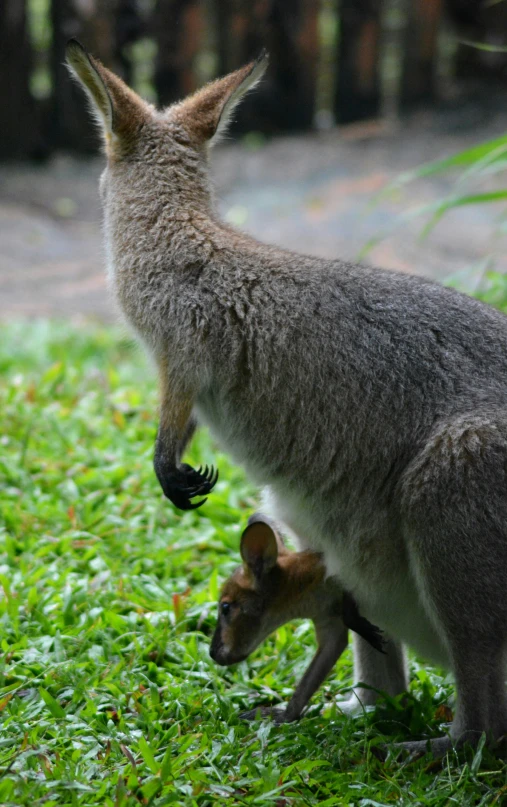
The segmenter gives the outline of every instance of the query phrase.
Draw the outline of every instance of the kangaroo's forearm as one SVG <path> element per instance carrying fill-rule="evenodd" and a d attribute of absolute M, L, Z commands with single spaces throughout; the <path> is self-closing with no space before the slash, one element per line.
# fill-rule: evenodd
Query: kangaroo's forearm
<path fill-rule="evenodd" d="M 348 641 L 348 630 L 344 629 L 324 643 L 320 645 L 311 663 L 297 687 L 287 707 L 285 714 L 285 722 L 291 722 L 298 719 L 313 695 L 321 685 L 333 668 L 336 662 L 346 648 Z"/>
<path fill-rule="evenodd" d="M 195 432 L 197 425 L 195 417 L 191 415 L 182 432 L 177 428 L 168 428 L 161 418 L 155 444 L 154 465 L 157 476 L 160 481 L 160 476 L 170 473 L 172 469 L 177 468 Z"/>
<path fill-rule="evenodd" d="M 189 394 L 180 393 L 175 389 L 168 389 L 168 380 L 161 378 L 162 384 L 159 426 L 156 439 L 154 464 L 158 475 L 158 467 L 167 472 L 171 467 L 176 467 L 181 459 L 181 455 L 191 435 L 192 414 L 193 400 Z"/>
<path fill-rule="evenodd" d="M 197 420 L 193 414 L 188 421 L 182 438 L 178 450 L 178 458 L 180 461 L 185 452 L 190 444 L 197 427 Z"/>
<path fill-rule="evenodd" d="M 196 424 L 192 412 L 194 401 L 193 396 L 187 392 L 183 392 L 175 385 L 171 385 L 163 364 L 160 369 L 161 381 L 161 398 L 160 419 L 155 446 L 154 461 L 154 469 L 165 496 L 177 507 L 184 510 L 198 508 L 206 499 L 192 503 L 191 498 L 209 493 L 216 483 L 219 473 L 207 468 L 196 470 L 187 465 L 180 465 L 181 457 L 194 432 Z"/>

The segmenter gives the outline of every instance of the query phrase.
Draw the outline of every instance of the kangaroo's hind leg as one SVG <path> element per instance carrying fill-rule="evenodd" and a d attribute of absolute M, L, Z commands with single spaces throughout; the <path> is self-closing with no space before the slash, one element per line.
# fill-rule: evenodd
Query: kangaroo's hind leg
<path fill-rule="evenodd" d="M 401 488 L 401 508 L 407 546 L 414 575 L 425 607 L 448 650 L 457 690 L 457 711 L 450 735 L 453 743 L 476 742 L 484 731 L 493 743 L 507 733 L 507 697 L 504 679 L 507 636 L 507 420 L 487 413 L 465 416 L 440 426 L 404 475 Z M 436 755 L 445 753 L 451 742 L 444 739 L 431 743 Z M 411 743 L 406 746 L 412 751 L 424 750 L 425 743 Z"/>

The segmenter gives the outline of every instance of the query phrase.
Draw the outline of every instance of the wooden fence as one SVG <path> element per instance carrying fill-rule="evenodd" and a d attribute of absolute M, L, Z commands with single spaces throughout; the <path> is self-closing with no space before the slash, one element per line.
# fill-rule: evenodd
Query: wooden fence
<path fill-rule="evenodd" d="M 457 79 L 464 74 L 488 76 L 495 60 L 482 59 L 484 53 L 468 46 L 458 46 L 459 37 L 485 42 L 493 31 L 496 43 L 507 45 L 507 1 L 491 3 L 486 0 L 0 0 L 0 158 L 44 156 L 59 148 L 93 151 L 97 140 L 78 90 L 69 80 L 63 61 L 66 41 L 73 36 L 136 87 L 151 93 L 160 104 L 168 104 L 196 88 L 204 81 L 238 67 L 257 55 L 264 45 L 271 53 L 270 72 L 257 93 L 246 99 L 236 123 L 236 131 L 256 130 L 271 133 L 311 129 L 317 119 L 345 123 L 381 116 L 388 98 L 400 113 L 419 104 L 430 104 L 439 99 L 443 60 Z M 495 74 L 503 75 L 507 56 L 501 53 L 494 66 Z M 449 60 L 449 49 L 456 54 Z"/>

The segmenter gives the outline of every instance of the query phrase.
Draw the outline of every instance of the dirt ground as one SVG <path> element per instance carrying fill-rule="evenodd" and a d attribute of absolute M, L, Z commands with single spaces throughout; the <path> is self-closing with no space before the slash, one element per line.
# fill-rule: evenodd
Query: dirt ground
<path fill-rule="evenodd" d="M 222 212 L 229 221 L 266 242 L 317 255 L 353 259 L 373 235 L 392 226 L 397 214 L 447 195 L 452 189 L 457 175 L 429 178 L 409 184 L 396 198 L 386 198 L 370 210 L 369 205 L 375 194 L 397 175 L 428 160 L 443 157 L 507 131 L 507 102 L 503 113 L 468 105 L 455 112 L 421 114 L 405 124 L 388 127 L 374 124 L 297 137 L 284 137 L 261 145 L 249 141 L 220 147 L 213 155 L 213 170 Z M 91 317 L 109 321 L 117 316 L 107 291 L 102 253 L 97 182 L 103 160 L 81 160 L 61 154 L 46 165 L 0 165 L 0 317 L 24 316 Z M 444 217 L 427 240 L 420 243 L 421 219 L 408 221 L 374 249 L 366 260 L 379 265 L 442 279 L 482 260 L 494 244 L 498 269 L 507 270 L 506 236 L 491 237 L 503 208 L 493 204 L 461 208 Z"/>

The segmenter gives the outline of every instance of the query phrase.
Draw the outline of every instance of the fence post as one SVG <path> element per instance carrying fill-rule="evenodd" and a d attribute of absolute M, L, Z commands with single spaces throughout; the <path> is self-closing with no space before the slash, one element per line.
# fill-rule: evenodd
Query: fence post
<path fill-rule="evenodd" d="M 93 0 L 86 5 L 66 0 L 51 0 L 51 21 L 53 34 L 50 60 L 53 86 L 50 137 L 52 144 L 58 147 L 70 148 L 85 152 L 94 152 L 98 146 L 98 134 L 83 100 L 82 92 L 70 78 L 65 65 L 65 49 L 68 38 L 75 37 L 82 41 L 84 47 L 108 66 L 113 65 L 115 50 L 115 0 L 104 2 Z"/>
<path fill-rule="evenodd" d="M 264 4 L 251 0 L 212 0 L 213 11 L 215 24 L 218 56 L 218 75 L 224 75 L 236 69 L 254 56 L 261 46 L 262 34 L 258 27 L 251 24 L 258 19 L 258 6 Z M 261 18 L 261 29 L 263 23 Z"/>
<path fill-rule="evenodd" d="M 35 142 L 34 131 L 34 119 L 35 105 L 30 92 L 31 51 L 27 28 L 26 7 L 25 0 L 0 0 L 0 94 L 2 114 L 1 124 L 0 157 L 25 157 L 30 154 Z"/>
<path fill-rule="evenodd" d="M 133 66 L 131 58 L 127 51 L 128 46 L 132 45 L 146 33 L 146 26 L 138 5 L 138 0 L 118 0 L 114 30 L 114 68 L 126 82 L 131 87 L 133 79 Z"/>
<path fill-rule="evenodd" d="M 434 101 L 436 96 L 436 86 L 439 24 L 442 16 L 442 0 L 409 0 L 408 7 L 408 17 L 405 30 L 400 95 L 400 109 L 409 109 L 419 104 L 430 103 Z"/>
<path fill-rule="evenodd" d="M 380 50 L 382 0 L 341 0 L 340 9 L 337 69 L 337 77 L 335 90 L 334 111 L 336 122 L 342 124 L 377 117 L 381 112 Z"/>
<path fill-rule="evenodd" d="M 199 0 L 157 0 L 152 23 L 153 35 L 157 44 L 154 81 L 159 104 L 166 105 L 194 91 L 198 85 L 195 69 L 195 59 L 202 43 L 205 24 L 203 3 Z"/>
<path fill-rule="evenodd" d="M 316 90 L 320 51 L 319 43 L 318 18 L 320 3 L 316 0 L 274 0 L 271 21 L 271 32 L 274 78 L 276 82 L 276 105 L 275 110 L 278 114 L 274 118 L 279 128 L 283 130 L 304 130 L 312 127 L 315 112 Z"/>
<path fill-rule="evenodd" d="M 319 53 L 318 24 L 319 0 L 215 0 L 214 5 L 218 45 L 220 74 L 236 68 L 257 56 L 264 46 L 268 49 L 270 56 L 270 66 L 266 77 L 257 91 L 251 96 L 247 97 L 239 109 L 234 129 L 238 131 L 256 129 L 266 132 L 298 130 L 310 128 L 313 121 Z"/>

